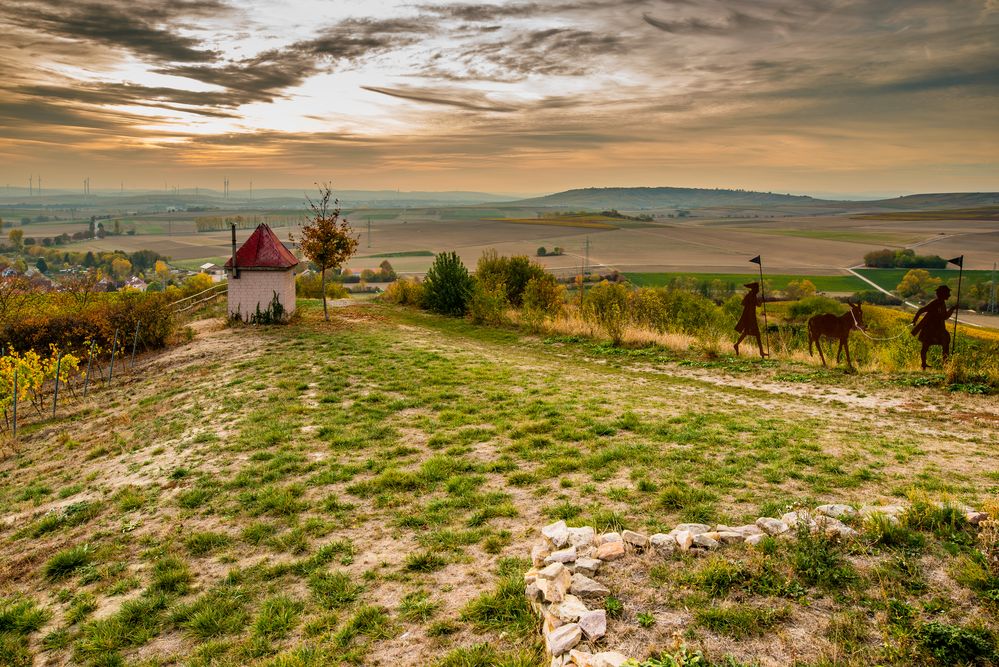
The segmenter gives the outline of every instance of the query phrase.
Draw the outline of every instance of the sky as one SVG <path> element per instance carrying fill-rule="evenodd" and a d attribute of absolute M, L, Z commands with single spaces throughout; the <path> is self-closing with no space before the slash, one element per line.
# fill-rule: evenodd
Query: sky
<path fill-rule="evenodd" d="M 464 190 L 535 195 L 577 187 L 644 186 L 723 187 L 779 192 L 870 194 L 999 190 L 999 0 L 908 1 L 904 0 L 561 0 L 466 2 L 366 0 L 2 0 L 0 15 L 0 183 L 23 187 L 40 176 L 45 188 L 80 188 L 89 175 L 92 189 L 221 187 L 227 177 L 232 189 L 305 186 L 329 180 L 338 189 Z"/>

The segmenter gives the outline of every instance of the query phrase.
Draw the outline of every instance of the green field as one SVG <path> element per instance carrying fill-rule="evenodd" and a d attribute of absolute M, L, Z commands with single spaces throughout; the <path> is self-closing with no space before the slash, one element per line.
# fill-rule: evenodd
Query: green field
<path fill-rule="evenodd" d="M 902 245 L 923 238 L 925 234 L 898 232 L 873 232 L 854 230 L 791 229 L 767 229 L 765 230 L 753 230 L 769 235 L 786 236 L 809 239 L 887 245 Z"/>
<path fill-rule="evenodd" d="M 868 269 L 857 269 L 857 272 L 887 290 L 894 290 L 910 269 Z M 964 270 L 963 275 L 964 284 L 968 285 L 991 281 L 992 272 L 981 270 Z M 958 269 L 928 269 L 930 274 L 945 281 L 956 280 L 959 273 Z"/>
<path fill-rule="evenodd" d="M 866 286 L 864 282 L 852 276 L 786 275 L 782 274 L 770 275 L 765 274 L 765 278 L 774 289 L 785 289 L 788 283 L 805 279 L 810 280 L 819 292 L 854 292 L 864 290 Z M 635 285 L 643 287 L 663 286 L 673 279 L 680 277 L 692 277 L 705 281 L 719 280 L 726 283 L 734 283 L 738 285 L 753 281 L 758 281 L 758 274 L 701 273 L 660 272 L 662 273 L 625 273 L 626 278 Z"/>
<path fill-rule="evenodd" d="M 412 257 L 433 257 L 434 255 L 433 251 L 423 250 L 417 250 L 415 251 L 404 251 L 360 256 L 359 259 L 370 258 L 389 258 Z"/>

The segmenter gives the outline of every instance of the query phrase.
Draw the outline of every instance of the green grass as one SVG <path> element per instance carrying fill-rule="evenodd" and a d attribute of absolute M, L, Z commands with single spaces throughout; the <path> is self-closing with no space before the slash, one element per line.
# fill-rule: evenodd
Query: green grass
<path fill-rule="evenodd" d="M 355 583 L 348 573 L 340 572 L 315 572 L 309 577 L 308 584 L 314 597 L 323 608 L 330 609 L 338 609 L 358 599 L 363 588 L 361 585 Z"/>
<path fill-rule="evenodd" d="M 691 278 L 701 281 L 712 281 L 717 280 L 725 284 L 735 285 L 736 291 L 740 291 L 743 284 L 760 280 L 758 274 L 748 273 L 742 274 L 720 273 L 689 273 L 667 272 L 655 273 L 629 272 L 624 275 L 632 284 L 643 287 L 653 287 L 664 286 L 674 279 L 681 278 Z M 795 281 L 799 282 L 806 279 L 812 282 L 820 292 L 853 292 L 860 291 L 870 286 L 854 276 L 844 275 L 825 276 L 816 275 L 765 274 L 765 278 L 774 289 L 784 290 L 789 282 Z"/>
<path fill-rule="evenodd" d="M 246 608 L 247 597 L 244 591 L 238 587 L 223 586 L 206 593 L 190 603 L 181 605 L 172 611 L 171 620 L 189 636 L 200 641 L 223 636 L 235 634 L 241 631 L 248 619 Z"/>
<path fill-rule="evenodd" d="M 610 617 L 633 633 L 665 633 L 669 616 L 683 614 L 692 650 L 708 650 L 712 642 L 768 625 L 776 638 L 796 637 L 796 620 L 811 614 L 839 649 L 853 651 L 853 664 L 904 665 L 951 641 L 945 634 L 919 631 L 933 621 L 977 632 L 976 618 L 992 632 L 997 581 L 952 510 L 925 503 L 945 497 L 977 507 L 996 487 L 996 432 L 973 420 L 992 409 L 931 387 L 902 387 L 877 374 L 849 374 L 777 359 L 761 363 L 703 351 L 602 345 L 579 335 L 538 336 L 374 304 L 335 312 L 331 325 L 319 324 L 316 302 L 302 301 L 302 320 L 287 327 L 231 328 L 222 353 L 210 337 L 166 353 L 176 364 L 99 394 L 101 411 L 127 408 L 111 436 L 94 409 L 74 421 L 71 447 L 41 417 L 17 453 L 0 461 L 0 508 L 25 520 L 0 538 L 0 555 L 22 572 L 7 592 L 58 620 L 36 636 L 9 639 L 10 655 L 70 664 L 140 664 L 167 646 L 176 664 L 310 665 L 374 663 L 412 642 L 414 664 L 538 665 L 538 621 L 524 599 L 524 557 L 540 522 L 561 518 L 607 530 L 667 531 L 683 520 L 736 525 L 795 507 L 835 501 L 902 500 L 914 485 L 924 490 L 912 513 L 854 543 L 767 539 L 755 550 L 733 545 L 701 559 L 682 555 L 656 559 L 634 575 L 644 600 L 610 581 L 614 596 L 604 602 Z M 93 547 L 89 560 L 60 559 L 49 581 L 44 560 L 83 542 Z M 912 410 L 872 410 L 855 402 L 885 394 L 914 403 Z M 86 500 L 49 513 L 35 504 L 53 501 L 63 488 Z M 795 645 L 804 664 L 823 664 L 810 643 Z M 769 392 L 777 376 L 809 378 Z M 120 491 L 122 471 L 144 482 Z M 692 610 L 716 609 L 699 623 Z M 854 612 L 863 615 L 867 638 L 858 628 Z M 91 449 L 109 454 L 87 461 Z"/>
<path fill-rule="evenodd" d="M 224 534 L 210 531 L 198 531 L 190 534 L 184 538 L 184 544 L 189 553 L 194 556 L 203 556 L 209 554 L 226 546 L 231 542 L 229 536 Z"/>
<path fill-rule="evenodd" d="M 60 551 L 54 555 L 45 563 L 43 571 L 46 578 L 52 581 L 65 579 L 81 568 L 91 563 L 93 559 L 93 549 L 88 545 L 81 545 Z"/>
<path fill-rule="evenodd" d="M 763 635 L 788 619 L 790 615 L 790 610 L 786 607 L 757 608 L 749 605 L 730 604 L 700 609 L 695 611 L 696 622 L 703 627 L 719 634 L 738 639 L 753 636 Z"/>

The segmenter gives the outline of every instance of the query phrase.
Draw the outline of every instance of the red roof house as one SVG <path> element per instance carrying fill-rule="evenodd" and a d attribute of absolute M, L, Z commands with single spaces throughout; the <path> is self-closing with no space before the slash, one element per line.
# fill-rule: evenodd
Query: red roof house
<path fill-rule="evenodd" d="M 236 317 L 248 321 L 274 310 L 275 304 L 279 303 L 285 316 L 295 311 L 295 269 L 299 261 L 266 224 L 260 224 L 238 250 L 235 245 L 235 231 L 233 231 L 233 256 L 224 264 L 228 279 L 228 310 L 230 317 Z M 235 272 L 233 268 L 233 259 L 235 259 Z"/>
<path fill-rule="evenodd" d="M 265 224 L 260 224 L 246 241 L 235 253 L 236 265 L 240 271 L 244 269 L 263 270 L 287 270 L 296 266 L 300 262 L 293 253 L 280 241 L 275 233 Z M 227 271 L 231 270 L 233 261 L 231 257 L 224 263 Z"/>

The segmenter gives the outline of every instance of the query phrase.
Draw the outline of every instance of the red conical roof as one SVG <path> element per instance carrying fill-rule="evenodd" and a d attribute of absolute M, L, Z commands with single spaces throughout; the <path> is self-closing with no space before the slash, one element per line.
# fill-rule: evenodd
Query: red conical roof
<path fill-rule="evenodd" d="M 260 224 L 246 241 L 236 252 L 236 263 L 238 269 L 289 269 L 300 263 L 293 253 L 285 247 L 272 230 L 265 224 Z M 225 264 L 225 268 L 232 269 L 232 257 Z"/>

